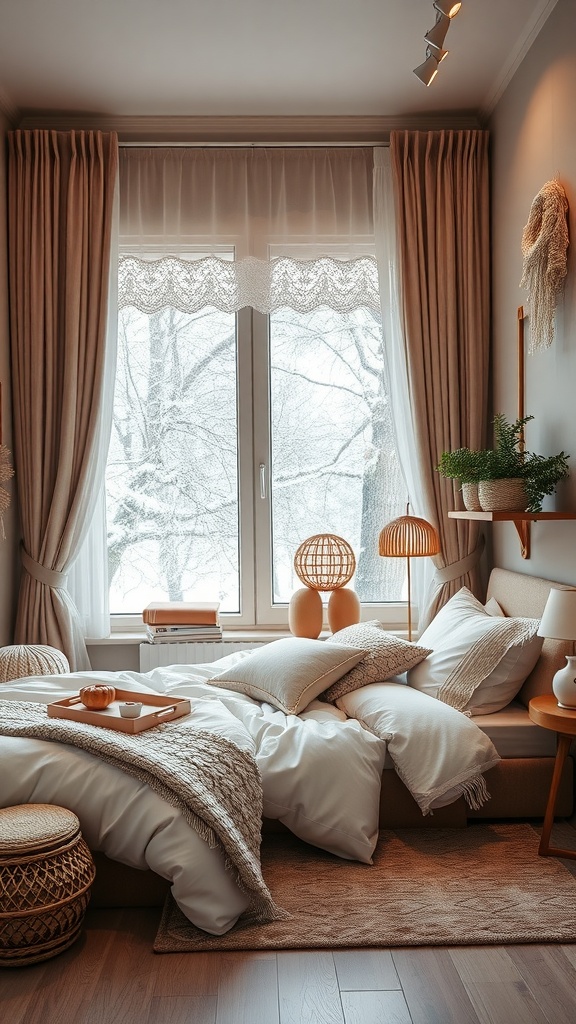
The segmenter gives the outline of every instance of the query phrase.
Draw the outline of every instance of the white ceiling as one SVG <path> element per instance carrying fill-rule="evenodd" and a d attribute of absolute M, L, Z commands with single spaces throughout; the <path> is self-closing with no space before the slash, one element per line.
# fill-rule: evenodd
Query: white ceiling
<path fill-rule="evenodd" d="M 412 72 L 425 58 L 424 34 L 435 22 L 432 0 L 0 0 L 0 105 L 13 118 L 32 113 L 61 112 L 109 117 L 192 116 L 405 116 L 447 112 L 488 114 L 558 0 L 463 0 L 462 9 L 451 25 L 444 45 L 450 52 L 431 88 L 425 88 Z"/>

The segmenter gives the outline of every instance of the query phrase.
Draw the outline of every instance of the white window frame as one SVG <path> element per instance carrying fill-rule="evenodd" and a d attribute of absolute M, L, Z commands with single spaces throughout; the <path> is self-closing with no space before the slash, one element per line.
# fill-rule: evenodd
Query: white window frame
<path fill-rule="evenodd" d="M 288 603 L 274 603 L 272 591 L 272 525 L 270 479 L 271 450 L 269 376 L 269 316 L 247 307 L 236 313 L 239 535 L 240 613 L 221 613 L 222 626 L 227 630 L 288 629 Z M 407 627 L 407 602 L 362 603 L 361 620 L 379 619 L 389 630 L 402 631 Z M 142 631 L 141 615 L 112 613 L 111 618 L 111 634 Z M 262 496 L 262 482 L 266 490 Z M 264 467 L 262 480 L 260 467 Z"/>

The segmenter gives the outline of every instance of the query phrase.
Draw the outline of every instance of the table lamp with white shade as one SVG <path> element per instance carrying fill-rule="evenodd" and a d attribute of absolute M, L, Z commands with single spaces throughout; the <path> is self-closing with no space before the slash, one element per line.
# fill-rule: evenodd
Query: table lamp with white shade
<path fill-rule="evenodd" d="M 576 588 L 553 588 L 550 592 L 544 611 L 538 631 L 539 636 L 561 640 L 576 642 Z M 566 665 L 557 671 L 553 678 L 552 685 L 553 692 L 558 701 L 558 705 L 563 708 L 576 709 L 576 655 L 566 655 Z"/>

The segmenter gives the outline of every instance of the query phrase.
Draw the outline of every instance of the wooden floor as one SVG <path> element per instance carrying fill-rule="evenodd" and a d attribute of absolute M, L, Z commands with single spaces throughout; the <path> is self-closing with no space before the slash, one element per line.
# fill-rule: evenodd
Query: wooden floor
<path fill-rule="evenodd" d="M 43 964 L 0 970 L 0 1021 L 4 1024 L 479 1024 L 573 1024 L 576 1020 L 576 945 L 521 945 L 496 947 L 411 948 L 388 950 L 173 954 L 156 955 L 151 950 L 160 912 L 158 908 L 89 910 L 81 939 L 65 953 Z"/>

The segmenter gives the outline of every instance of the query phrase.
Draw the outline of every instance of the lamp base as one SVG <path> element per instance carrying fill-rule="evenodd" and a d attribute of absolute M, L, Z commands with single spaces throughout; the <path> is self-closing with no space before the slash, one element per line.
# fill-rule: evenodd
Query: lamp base
<path fill-rule="evenodd" d="M 557 671 L 553 678 L 552 685 L 553 692 L 558 702 L 558 706 L 565 709 L 576 710 L 576 656 L 566 656 L 566 665 L 561 669 Z"/>

